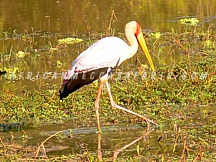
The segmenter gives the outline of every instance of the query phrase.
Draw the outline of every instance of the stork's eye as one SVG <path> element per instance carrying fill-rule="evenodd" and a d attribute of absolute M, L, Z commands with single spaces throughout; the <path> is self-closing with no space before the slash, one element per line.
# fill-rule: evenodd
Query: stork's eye
<path fill-rule="evenodd" d="M 141 31 L 141 27 L 139 26 L 138 25 L 138 30 Z"/>

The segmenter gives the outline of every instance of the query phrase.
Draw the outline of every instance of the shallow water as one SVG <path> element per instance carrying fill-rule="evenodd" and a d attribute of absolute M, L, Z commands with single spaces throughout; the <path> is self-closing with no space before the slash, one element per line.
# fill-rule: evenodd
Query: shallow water
<path fill-rule="evenodd" d="M 139 141 L 120 152 L 119 157 L 138 156 L 137 147 L 139 147 L 139 154 L 146 160 L 152 159 L 153 160 L 160 160 L 163 155 L 166 160 L 177 159 L 182 156 L 184 142 L 187 141 L 187 147 L 191 149 L 191 153 L 197 150 L 199 146 L 203 147 L 205 156 L 213 155 L 216 153 L 215 142 L 215 131 L 216 115 L 214 111 L 215 105 L 210 106 L 196 106 L 198 107 L 182 106 L 174 107 L 170 106 L 165 110 L 163 110 L 166 115 L 157 119 L 164 124 L 157 126 L 152 125 L 148 131 L 148 135 L 146 135 L 147 127 L 136 123 L 123 122 L 120 118 L 118 123 L 112 124 L 105 124 L 103 120 L 101 121 L 102 131 L 101 138 L 103 158 L 111 159 L 114 153 L 114 151 L 119 149 L 139 138 Z M 53 137 L 44 144 L 46 150 L 46 154 L 50 157 L 54 156 L 83 154 L 87 151 L 92 153 L 93 155 L 96 154 L 98 139 L 96 121 L 89 119 L 88 123 L 96 123 L 91 126 L 87 127 L 83 127 L 79 124 L 78 128 L 75 123 L 68 123 L 62 124 L 46 125 L 35 128 L 21 127 L 12 131 L 6 132 L 0 132 L 0 136 L 5 143 L 16 143 L 24 147 L 30 147 L 35 151 L 41 143 L 47 138 L 60 131 L 59 135 Z M 32 152 L 31 152 L 25 156 L 32 156 Z M 41 151 L 39 155 L 43 155 L 43 151 Z M 189 159 L 195 157 L 186 157 Z"/>

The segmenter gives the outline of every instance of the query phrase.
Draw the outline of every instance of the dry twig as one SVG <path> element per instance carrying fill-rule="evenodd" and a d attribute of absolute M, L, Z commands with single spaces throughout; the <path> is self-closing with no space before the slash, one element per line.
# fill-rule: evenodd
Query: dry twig
<path fill-rule="evenodd" d="M 64 132 L 66 130 L 61 130 L 63 131 L 59 131 L 45 139 L 40 145 L 37 150 L 35 156 L 35 158 L 39 156 L 38 155 L 40 150 L 40 148 L 42 148 L 45 156 L 47 156 L 46 153 L 46 151 L 44 145 L 48 140 L 60 133 Z"/>
<path fill-rule="evenodd" d="M 112 10 L 112 14 L 110 19 L 109 24 L 107 31 L 107 35 L 110 35 L 111 26 L 113 18 L 115 18 L 118 22 L 118 19 L 116 15 L 115 14 L 114 10 Z"/>

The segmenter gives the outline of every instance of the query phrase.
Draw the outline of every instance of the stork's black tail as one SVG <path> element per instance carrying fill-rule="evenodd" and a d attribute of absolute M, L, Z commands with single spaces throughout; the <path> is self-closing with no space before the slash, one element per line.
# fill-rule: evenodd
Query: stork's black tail
<path fill-rule="evenodd" d="M 75 91 L 85 85 L 87 85 L 100 78 L 106 74 L 107 74 L 108 71 L 108 75 L 112 75 L 115 71 L 118 66 L 120 59 L 117 62 L 116 66 L 112 68 L 108 67 L 104 67 L 99 69 L 92 70 L 84 73 L 77 73 L 73 74 L 71 78 L 69 80 L 65 80 L 65 81 L 62 85 L 61 89 L 59 90 L 60 94 L 60 100 L 61 100 L 66 97 L 71 93 Z M 111 70 L 108 70 L 109 69 Z"/>
<path fill-rule="evenodd" d="M 90 71 L 83 73 L 79 73 L 75 74 L 68 80 L 63 83 L 61 89 L 59 90 L 60 94 L 60 99 L 62 99 L 66 97 L 71 93 L 75 91 L 85 85 L 87 85 L 98 79 L 106 74 L 108 69 L 107 67 L 103 68 Z"/>

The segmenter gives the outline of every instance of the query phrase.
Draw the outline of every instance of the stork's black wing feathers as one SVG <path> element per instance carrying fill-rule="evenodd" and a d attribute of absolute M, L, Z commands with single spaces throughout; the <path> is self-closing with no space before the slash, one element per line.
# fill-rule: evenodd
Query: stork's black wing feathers
<path fill-rule="evenodd" d="M 62 86 L 60 90 L 59 89 L 60 95 L 60 99 L 62 99 L 66 97 L 71 93 L 75 91 L 85 85 L 87 85 L 100 78 L 106 74 L 107 74 L 108 71 L 108 75 L 112 75 L 115 71 L 118 66 L 120 59 L 119 59 L 115 67 L 111 68 L 110 67 L 106 67 L 82 73 L 75 73 L 66 83 L 62 84 Z"/>

